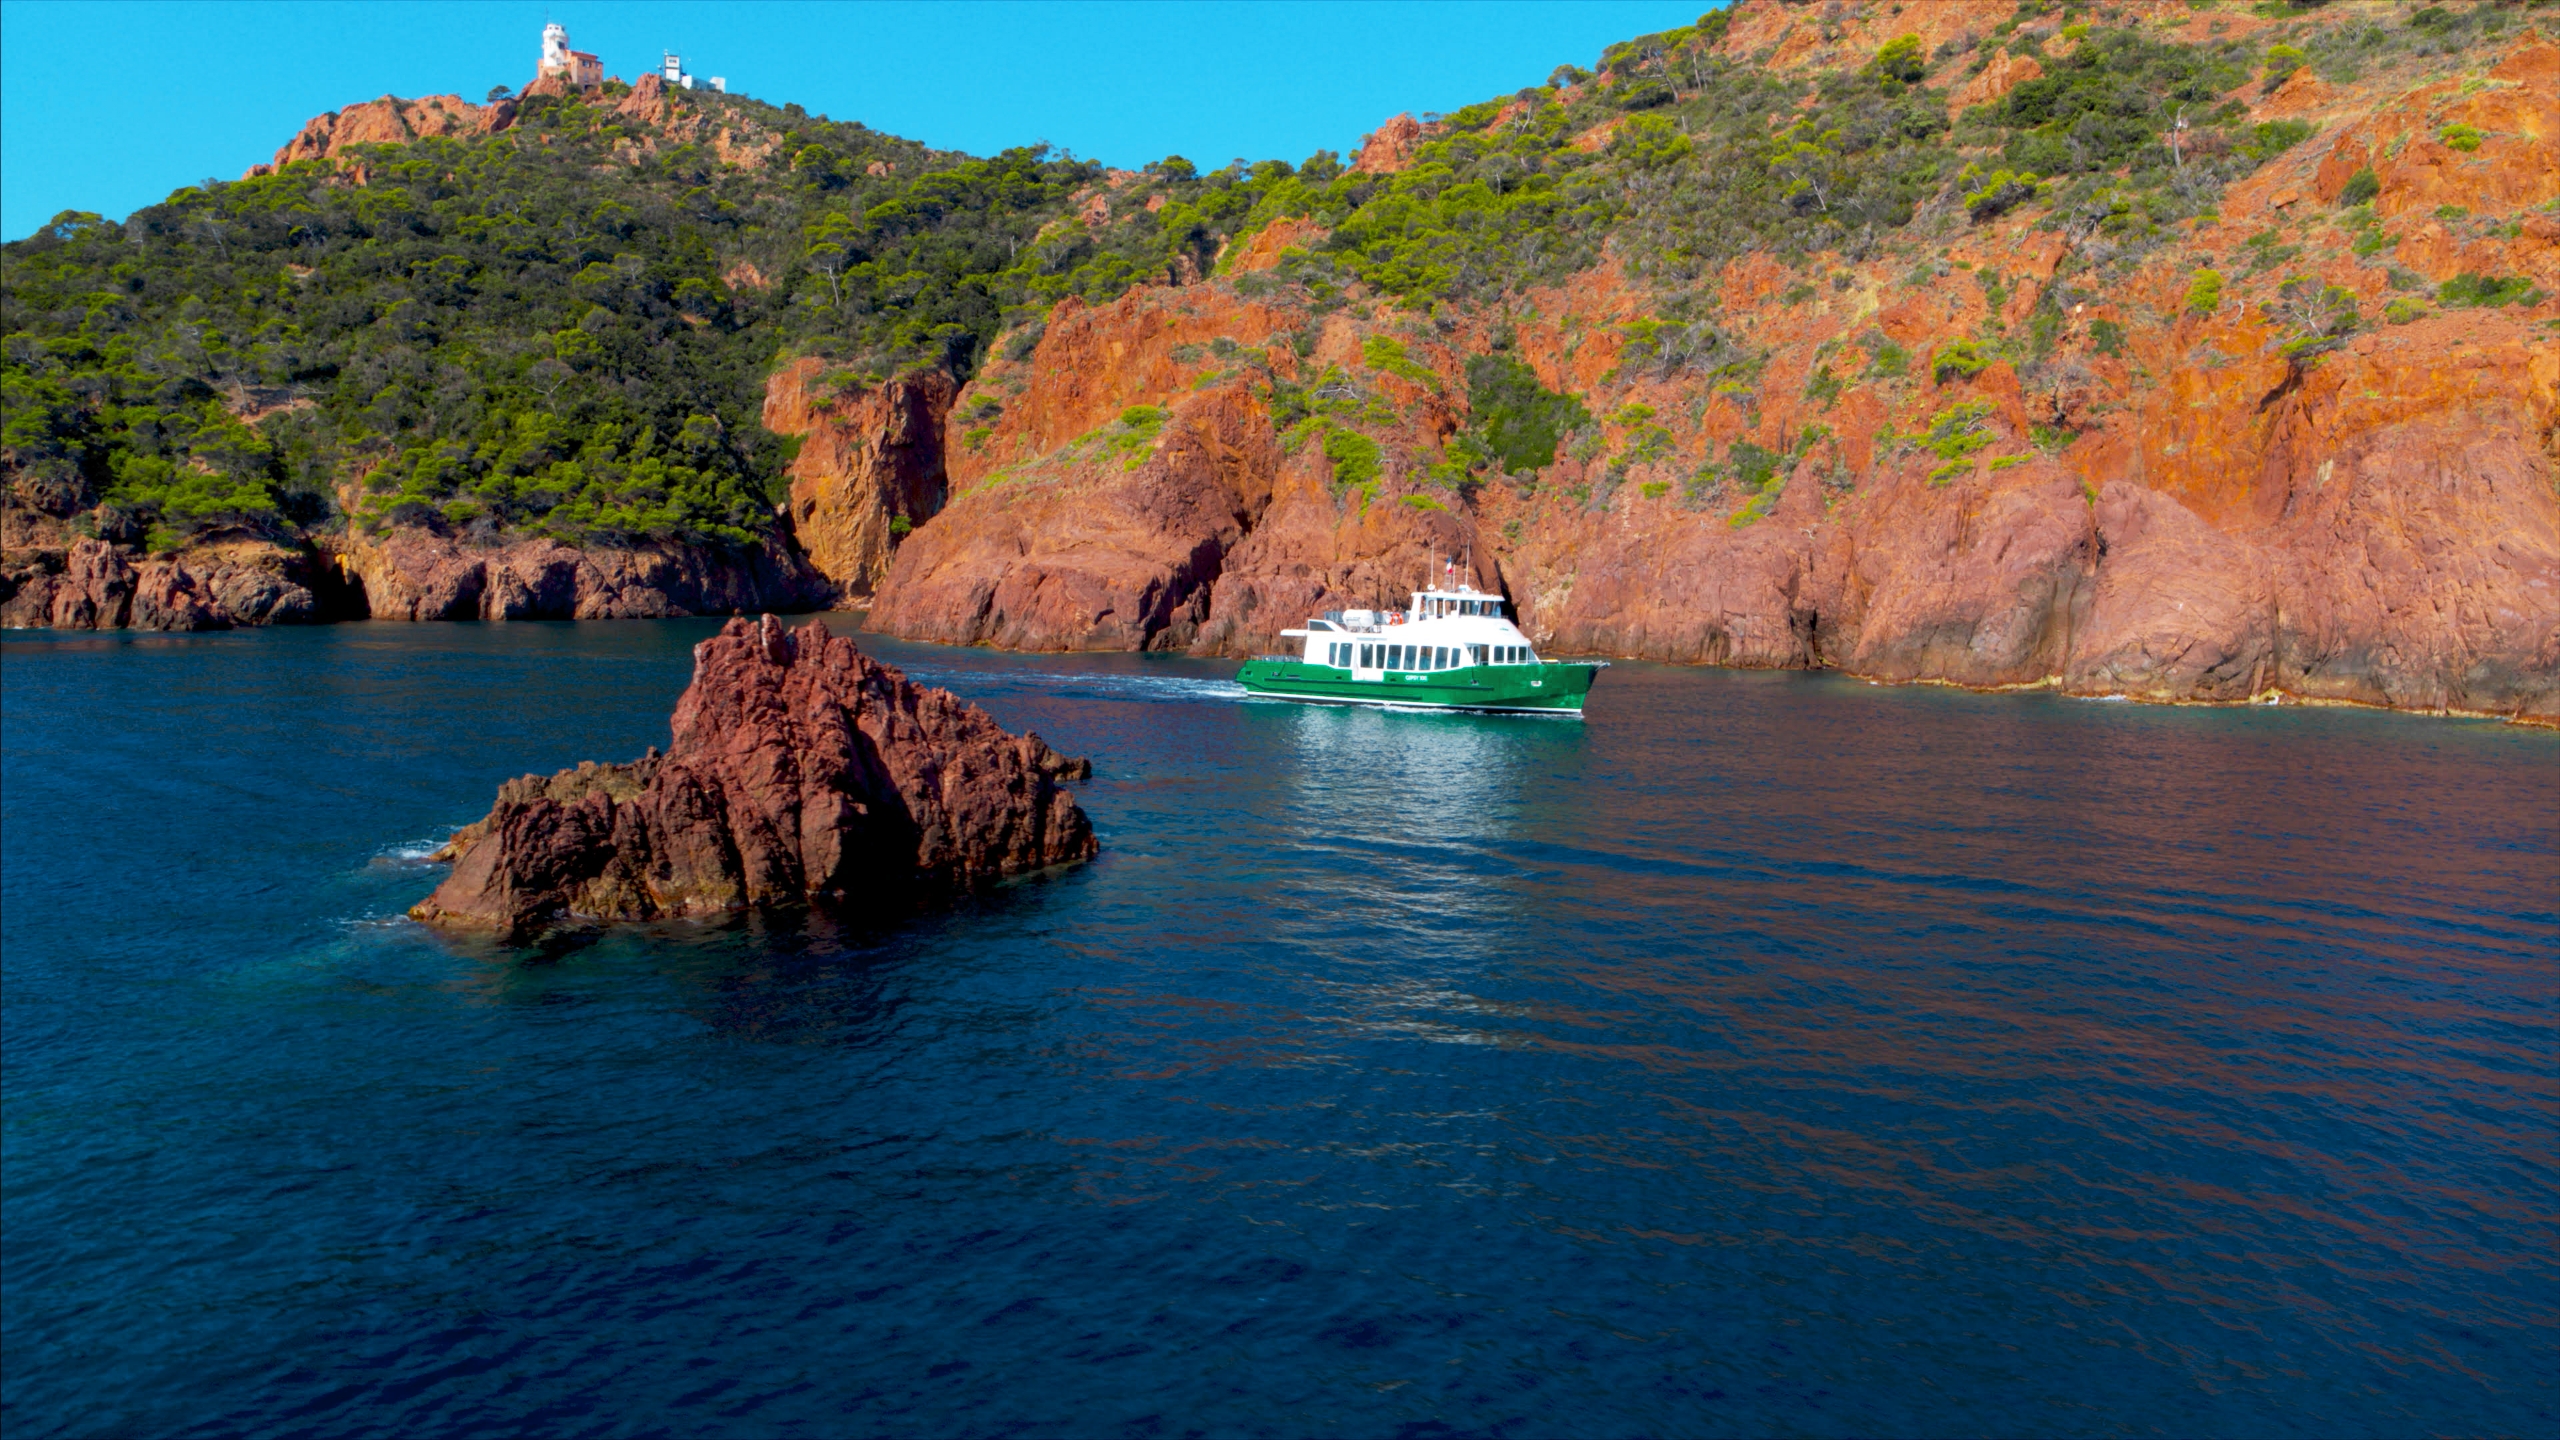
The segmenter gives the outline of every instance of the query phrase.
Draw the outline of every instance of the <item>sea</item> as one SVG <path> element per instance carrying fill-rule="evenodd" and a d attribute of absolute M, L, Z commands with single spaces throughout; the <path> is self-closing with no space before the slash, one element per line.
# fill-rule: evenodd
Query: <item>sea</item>
<path fill-rule="evenodd" d="M 13 634 L 0 654 L 0 1429 L 33 1436 L 748 1436 L 2552 1435 L 2560 1407 L 2560 735 L 2471 721 L 2338 709 L 2169 707 L 1618 663 L 1578 721 L 1302 707 L 1245 698 L 1229 664 L 1166 656 L 1006 654 L 860 638 L 870 652 L 1091 760 L 1099 860 L 925 912 L 621 926 L 510 951 L 403 918 L 443 873 L 427 855 L 511 777 L 660 746 L 707 621 L 353 625 L 206 635 Z"/>

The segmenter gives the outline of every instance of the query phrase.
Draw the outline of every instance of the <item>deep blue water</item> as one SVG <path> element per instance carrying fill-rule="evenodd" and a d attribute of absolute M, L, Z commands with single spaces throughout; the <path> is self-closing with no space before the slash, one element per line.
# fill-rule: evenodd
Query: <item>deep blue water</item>
<path fill-rule="evenodd" d="M 487 806 L 501 778 L 660 744 L 704 623 L 355 626 L 196 637 L 31 637 L 3 648 L 1 1422 L 11 1435 L 334 1434 L 2544 1434 L 2559 1424 L 2560 737 L 2471 723 L 2342 711 L 2164 709 L 1622 664 L 1603 676 L 1586 723 L 1384 714 L 1241 702 L 1221 666 L 1167 658 L 1017 656 L 865 643 L 1094 762 L 1101 861 L 890 929 L 803 921 L 632 929 L 533 960 L 448 941 L 399 918 L 440 874 L 414 857 Z"/>

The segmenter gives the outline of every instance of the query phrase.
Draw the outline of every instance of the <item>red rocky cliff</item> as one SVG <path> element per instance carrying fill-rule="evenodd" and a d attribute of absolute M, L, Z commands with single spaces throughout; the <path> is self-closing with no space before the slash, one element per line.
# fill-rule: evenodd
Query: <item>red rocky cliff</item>
<path fill-rule="evenodd" d="M 445 847 L 454 873 L 411 913 L 424 921 L 523 939 L 563 919 L 638 920 L 786 906 L 902 901 L 913 893 L 963 890 L 1093 856 L 1098 848 L 1087 819 L 1060 782 L 1090 773 L 1031 735 L 1012 736 L 976 707 L 871 660 L 819 621 L 791 633 L 771 617 L 735 621 L 696 648 L 696 676 L 676 707 L 670 749 L 626 765 L 594 765 L 507 782 L 492 812 Z"/>
<path fill-rule="evenodd" d="M 505 131 L 515 118 L 515 104 L 504 99 L 485 106 L 472 104 L 450 94 L 408 100 L 387 96 L 313 118 L 268 164 L 252 166 L 246 175 L 253 177 L 273 173 L 298 160 L 331 158 L 347 147 L 365 144 L 397 144 L 424 137 L 481 135 Z"/>
<path fill-rule="evenodd" d="M 2560 349 L 2560 49 L 2529 32 L 2475 58 L 2471 80 L 2413 68 L 2234 92 L 2257 118 L 2301 119 L 2316 133 L 2226 189 L 2214 214 L 2130 254 L 2029 210 L 1979 223 L 1957 211 L 1865 256 L 1744 254 L 1705 281 L 1718 345 L 1756 366 L 1740 381 L 1700 366 L 1629 362 L 1625 340 L 1662 302 L 1613 262 L 1486 306 L 1405 310 L 1376 295 L 1325 305 L 1244 265 L 1200 285 L 1142 288 L 1109 307 L 1061 306 L 1026 370 L 992 366 L 960 394 L 953 415 L 993 414 L 954 451 L 952 501 L 908 541 L 881 590 L 872 624 L 897 634 L 1028 648 L 1163 648 L 1250 655 L 1321 609 L 1394 604 L 1437 557 L 1470 558 L 1546 649 L 2174 701 L 2329 700 L 2560 723 Z M 1454 482 L 1440 461 L 1467 414 L 1465 363 L 1500 335 L 1546 386 L 1581 397 L 1596 420 L 1534 476 Z M 2006 18 L 2008 1 L 1844 10 L 1865 31 L 1840 39 L 1811 8 L 1753 2 L 1738 7 L 1725 50 L 1810 67 L 1916 29 L 1930 42 Z M 2294 354 L 2279 287 L 2298 273 L 2356 296 L 2359 328 L 2320 354 Z M 2050 352 L 1941 376 L 1930 360 L 1958 342 L 2023 336 L 2039 306 L 2059 318 Z M 1377 444 L 1374 466 L 1337 463 L 1316 420 L 1271 417 L 1273 387 L 1298 387 Z M 2458 309 L 2434 291 L 2464 274 L 2520 276 L 2540 287 L 2529 303 Z M 2264 27 L 2251 15 L 2154 7 L 2193 34 Z M 2337 204 L 2341 186 L 2368 165 L 2380 183 L 2368 220 Z M 2219 306 L 2195 314 L 2188 286 L 2206 265 L 2229 273 Z M 1784 463 L 1756 490 L 1731 459 L 1744 444 Z M 1169 417 L 1147 445 L 1112 418 L 1134 405 Z M 1952 425 L 1972 435 L 1951 461 L 1924 442 Z M 2282 266 L 2240 263 L 2276 239 L 2295 257 Z M 2458 122 L 2484 137 L 2465 150 L 2438 138 Z"/>
<path fill-rule="evenodd" d="M 844 390 L 830 382 L 828 362 L 811 356 L 788 362 L 768 377 L 762 423 L 776 433 L 803 439 L 790 469 L 790 512 L 796 536 L 811 564 L 848 597 L 868 598 L 888 571 L 898 537 L 908 527 L 930 519 L 942 505 L 946 486 L 942 429 L 958 387 L 939 369 L 901 376 L 875 388 Z"/>

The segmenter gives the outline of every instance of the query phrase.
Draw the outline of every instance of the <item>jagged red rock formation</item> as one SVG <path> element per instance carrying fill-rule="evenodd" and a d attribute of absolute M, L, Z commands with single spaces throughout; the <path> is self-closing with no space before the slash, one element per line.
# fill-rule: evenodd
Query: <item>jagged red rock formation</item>
<path fill-rule="evenodd" d="M 507 130 L 515 115 L 515 102 L 503 99 L 487 105 L 474 105 L 454 95 L 433 95 L 410 100 L 389 95 L 314 118 L 276 154 L 271 163 L 252 166 L 245 174 L 249 177 L 271 174 L 298 160 L 332 158 L 350 146 L 366 144 L 397 144 L 424 137 L 483 135 Z"/>
<path fill-rule="evenodd" d="M 791 480 L 790 511 L 797 539 L 812 564 L 851 599 L 868 598 L 886 573 L 902 527 L 926 522 L 941 508 L 946 490 L 941 429 L 959 387 L 940 369 L 897 377 L 876 388 L 843 390 L 828 384 L 829 365 L 822 358 L 806 357 L 785 363 L 768 378 L 762 418 L 766 428 L 804 442 L 788 471 Z"/>
<path fill-rule="evenodd" d="M 254 535 L 235 533 L 208 537 L 181 556 L 149 556 L 135 543 L 141 531 L 111 507 L 98 507 L 82 516 L 93 534 L 74 534 L 59 515 L 13 503 L 0 512 L 0 628 L 215 630 L 245 625 L 308 623 L 330 618 L 319 591 L 328 588 L 315 556 Z"/>
<path fill-rule="evenodd" d="M 756 623 L 738 619 L 696 647 L 696 675 L 675 709 L 670 749 L 622 766 L 597 764 L 506 782 L 490 815 L 458 834 L 442 853 L 454 872 L 411 912 L 423 921 L 523 940 L 564 919 L 639 920 L 802 905 L 903 904 L 918 894 L 974 889 L 1014 876 L 1093 857 L 1098 847 L 1087 818 L 1060 783 L 1089 774 L 1089 765 L 1060 756 L 1033 734 L 1010 735 L 978 708 L 873 661 L 818 620 L 792 633 L 768 615 Z"/>
<path fill-rule="evenodd" d="M 1400 114 L 1391 118 L 1377 130 L 1364 138 L 1351 166 L 1356 173 L 1389 174 L 1399 173 L 1411 165 L 1413 152 L 1423 137 L 1424 127 L 1409 114 Z"/>

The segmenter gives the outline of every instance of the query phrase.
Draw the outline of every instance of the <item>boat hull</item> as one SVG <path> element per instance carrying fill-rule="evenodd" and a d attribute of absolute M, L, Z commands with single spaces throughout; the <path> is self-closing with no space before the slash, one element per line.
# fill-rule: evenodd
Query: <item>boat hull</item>
<path fill-rule="evenodd" d="M 1490 712 L 1580 714 L 1600 665 L 1567 663 L 1474 666 L 1436 672 L 1384 672 L 1383 678 L 1358 679 L 1350 670 L 1290 659 L 1247 660 L 1236 677 L 1252 696 L 1306 702 Z"/>

